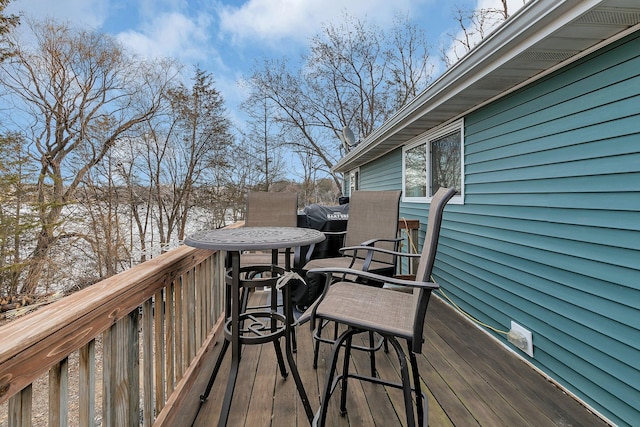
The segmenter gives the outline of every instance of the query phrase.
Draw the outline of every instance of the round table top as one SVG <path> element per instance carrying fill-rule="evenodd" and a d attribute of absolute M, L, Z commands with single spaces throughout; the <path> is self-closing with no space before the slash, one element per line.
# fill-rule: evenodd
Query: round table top
<path fill-rule="evenodd" d="M 186 245 L 198 248 L 206 249 L 232 251 L 277 249 L 292 247 L 304 246 L 319 242 L 325 239 L 325 234 L 315 229 L 292 227 L 242 227 L 240 228 L 227 228 L 204 231 L 190 235 L 185 240 Z"/>

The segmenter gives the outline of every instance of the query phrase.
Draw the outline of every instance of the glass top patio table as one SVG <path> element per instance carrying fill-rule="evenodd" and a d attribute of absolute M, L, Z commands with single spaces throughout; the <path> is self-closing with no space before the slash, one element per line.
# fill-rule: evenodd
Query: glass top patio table
<path fill-rule="evenodd" d="M 240 252 L 252 250 L 272 250 L 310 245 L 324 240 L 325 236 L 322 232 L 312 229 L 292 227 L 243 227 L 231 229 L 227 228 L 200 232 L 189 236 L 185 240 L 185 244 L 196 248 L 227 251 L 231 262 L 231 269 L 226 287 L 225 304 L 225 339 L 205 393 L 200 398 L 202 404 L 206 400 L 227 348 L 231 345 L 232 353 L 231 368 L 218 426 L 226 425 L 237 376 L 242 344 L 260 344 L 271 339 L 274 343 L 282 374 L 287 376 L 279 345 L 279 338 L 285 336 L 285 351 L 290 369 L 309 421 L 314 417 L 293 357 L 291 339 L 291 326 L 293 322 L 293 314 L 290 298 L 290 290 L 288 286 L 283 286 L 284 317 L 273 309 L 266 312 L 240 313 Z M 256 317 L 266 318 L 271 320 L 271 333 L 267 335 L 260 335 L 258 339 L 242 336 L 241 324 L 246 320 L 254 321 Z M 280 327 L 275 326 L 279 322 Z"/>

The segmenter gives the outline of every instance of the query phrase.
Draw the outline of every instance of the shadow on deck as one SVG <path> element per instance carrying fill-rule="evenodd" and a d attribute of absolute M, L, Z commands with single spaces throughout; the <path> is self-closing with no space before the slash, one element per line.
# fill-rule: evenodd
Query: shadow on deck
<path fill-rule="evenodd" d="M 423 383 L 422 388 L 427 392 L 430 426 L 606 426 L 603 421 L 489 337 L 472 326 L 439 298 L 432 298 L 426 320 L 424 353 L 418 360 Z M 304 426 L 308 424 L 292 378 L 283 379 L 279 374 L 272 345 L 244 346 L 228 425 L 253 427 L 268 426 Z M 329 426 L 388 426 L 405 424 L 401 391 L 351 380 L 347 404 L 348 414 L 343 418 L 337 413 L 338 394 L 334 395 L 329 411 Z M 325 376 L 325 362 L 330 352 L 330 346 L 322 343 L 318 370 L 312 369 L 312 342 L 308 324 L 298 328 L 297 364 L 314 412 L 318 408 L 320 395 Z M 217 425 L 229 366 L 229 351 L 210 396 L 201 408 L 193 425 L 199 427 Z M 184 406 L 190 408 L 181 419 L 186 421 L 199 399 L 198 394 L 204 389 L 220 347 L 219 342 L 203 363 L 200 375 L 194 386 L 192 396 Z M 398 378 L 398 364 L 393 352 L 386 353 L 379 351 L 376 356 L 379 375 L 384 378 Z M 370 369 L 368 355 L 355 351 L 352 369 L 365 373 Z M 266 292 L 256 292 L 252 298 L 266 298 Z"/>

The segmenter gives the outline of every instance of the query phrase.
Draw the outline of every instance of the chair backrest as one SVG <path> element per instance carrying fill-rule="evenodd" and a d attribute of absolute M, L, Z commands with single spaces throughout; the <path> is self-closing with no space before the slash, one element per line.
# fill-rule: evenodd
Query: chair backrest
<path fill-rule="evenodd" d="M 430 279 L 436 255 L 439 236 L 445 206 L 450 199 L 455 195 L 456 191 L 454 188 L 447 188 L 441 187 L 433 197 L 430 204 L 426 235 L 416 275 L 416 281 L 429 281 Z M 413 292 L 414 296 L 415 311 L 414 328 L 413 350 L 416 354 L 421 352 L 423 326 L 431 291 L 422 289 L 415 288 Z"/>
<path fill-rule="evenodd" d="M 349 204 L 349 218 L 346 231 L 344 246 L 356 246 L 368 240 L 375 239 L 396 239 L 398 231 L 399 206 L 401 191 L 356 191 L 351 194 Z M 393 256 L 385 254 L 376 254 L 373 260 L 393 264 L 394 260 Z M 396 248 L 395 243 L 383 243 L 375 246 L 391 250 Z"/>
<path fill-rule="evenodd" d="M 251 226 L 255 227 L 266 226 L 278 226 L 297 227 L 297 193 L 287 193 L 281 192 L 277 193 L 265 192 L 251 192 L 247 194 L 245 218 L 245 226 Z"/>

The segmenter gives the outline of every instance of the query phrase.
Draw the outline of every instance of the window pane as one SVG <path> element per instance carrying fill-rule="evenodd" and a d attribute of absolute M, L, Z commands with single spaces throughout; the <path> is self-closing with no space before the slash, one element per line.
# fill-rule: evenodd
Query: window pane
<path fill-rule="evenodd" d="M 359 173 L 356 169 L 356 171 L 351 171 L 350 174 L 350 192 L 351 194 L 355 191 L 359 190 Z"/>
<path fill-rule="evenodd" d="M 461 184 L 461 132 L 457 132 L 431 142 L 431 186 L 432 196 L 441 187 L 452 187 L 457 189 L 457 193 L 460 194 Z"/>
<path fill-rule="evenodd" d="M 421 145 L 405 151 L 405 193 L 406 197 L 426 197 L 426 145 L 422 143 Z"/>

